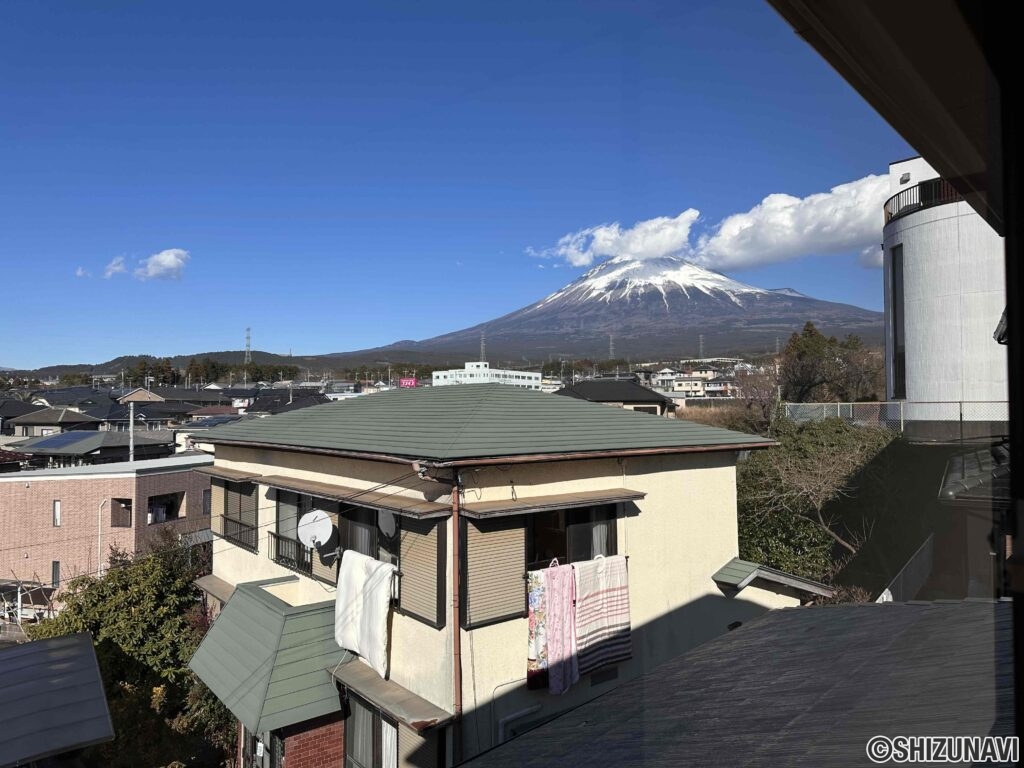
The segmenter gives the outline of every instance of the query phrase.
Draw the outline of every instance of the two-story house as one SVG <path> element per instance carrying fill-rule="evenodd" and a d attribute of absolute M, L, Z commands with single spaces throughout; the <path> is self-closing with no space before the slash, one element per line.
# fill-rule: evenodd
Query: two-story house
<path fill-rule="evenodd" d="M 192 660 L 192 667 L 240 720 L 240 761 L 263 766 L 444 765 L 459 763 L 557 714 L 585 702 L 769 608 L 795 605 L 828 589 L 738 560 L 735 467 L 740 452 L 768 448 L 771 442 L 754 436 L 496 384 L 392 391 L 211 429 L 204 438 L 217 449 L 212 481 L 213 570 L 201 586 L 227 603 Z M 380 592 L 352 591 L 346 566 L 366 561 L 395 571 L 387 616 L 373 614 Z M 341 628 L 370 619 L 373 651 L 356 658 L 335 641 Z M 329 519 L 329 537 L 315 550 L 301 543 L 299 525 L 313 509 Z M 603 587 L 607 578 L 609 601 L 589 602 Z"/>
<path fill-rule="evenodd" d="M 694 376 L 680 376 L 673 381 L 672 388 L 673 393 L 680 393 L 687 397 L 707 397 L 706 386 L 708 382 L 705 378 Z"/>

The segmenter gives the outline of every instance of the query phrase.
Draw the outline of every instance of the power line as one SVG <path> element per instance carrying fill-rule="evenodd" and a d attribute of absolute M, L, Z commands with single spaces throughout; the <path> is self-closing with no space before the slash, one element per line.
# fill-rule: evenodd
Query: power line
<path fill-rule="evenodd" d="M 339 500 L 340 505 L 352 501 L 370 493 L 374 493 L 386 487 L 410 478 L 419 474 L 414 471 L 397 477 L 364 490 L 344 500 Z M 101 575 L 104 570 L 98 569 L 94 571 L 89 571 L 81 573 L 59 580 L 58 586 L 80 577 Z M 54 542 L 42 542 L 35 544 L 0 549 L 0 553 L 20 550 L 36 546 L 53 546 Z M 87 539 L 92 540 L 96 534 L 89 534 L 79 537 L 61 539 L 60 544 Z M 257 530 L 277 525 L 276 517 L 252 527 Z M 132 563 L 144 561 L 146 558 L 162 554 L 160 551 L 147 554 L 132 558 Z M 273 505 L 258 506 L 256 512 L 278 509 L 276 501 Z M 399 489 L 383 496 L 385 498 L 396 495 L 405 489 Z M 225 548 L 220 550 L 214 550 L 212 554 L 222 553 L 229 550 Z M 228 548 L 236 545 L 229 544 Z"/>

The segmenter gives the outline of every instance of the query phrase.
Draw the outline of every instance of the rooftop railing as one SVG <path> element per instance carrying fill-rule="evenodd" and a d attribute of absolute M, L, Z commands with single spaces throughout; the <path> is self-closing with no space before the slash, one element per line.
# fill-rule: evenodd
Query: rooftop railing
<path fill-rule="evenodd" d="M 928 208 L 961 201 L 963 199 L 959 192 L 946 180 L 939 178 L 925 181 L 901 191 L 887 200 L 884 205 L 885 224 L 904 216 Z"/>

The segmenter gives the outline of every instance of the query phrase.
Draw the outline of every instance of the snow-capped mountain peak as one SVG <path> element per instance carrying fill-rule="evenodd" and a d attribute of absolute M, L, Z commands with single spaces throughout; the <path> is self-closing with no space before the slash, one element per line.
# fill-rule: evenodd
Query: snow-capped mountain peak
<path fill-rule="evenodd" d="M 648 294 L 659 294 L 667 307 L 670 293 L 681 293 L 687 300 L 703 296 L 727 300 L 743 307 L 743 297 L 770 293 L 765 290 L 737 281 L 678 257 L 667 256 L 640 260 L 623 257 L 617 257 L 597 265 L 576 280 L 535 305 L 537 309 L 555 303 L 578 303 L 596 301 L 610 302 L 620 300 L 640 299 Z"/>
<path fill-rule="evenodd" d="M 786 287 L 787 288 L 778 288 L 768 289 L 770 292 L 786 296 L 798 298 L 811 298 L 806 295 L 794 289 Z"/>

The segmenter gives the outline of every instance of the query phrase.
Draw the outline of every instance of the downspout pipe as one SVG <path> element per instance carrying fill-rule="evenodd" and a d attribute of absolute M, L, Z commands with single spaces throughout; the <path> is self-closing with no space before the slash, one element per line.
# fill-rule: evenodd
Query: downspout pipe
<path fill-rule="evenodd" d="M 457 765 L 462 762 L 463 747 L 462 742 L 462 715 L 463 711 L 462 692 L 461 629 L 461 608 L 460 604 L 461 582 L 460 578 L 461 540 L 460 506 L 461 484 L 459 474 L 456 470 L 453 477 L 452 490 L 452 522 L 453 532 L 452 539 L 453 639 L 453 699 L 454 709 L 453 732 L 453 764 Z"/>

